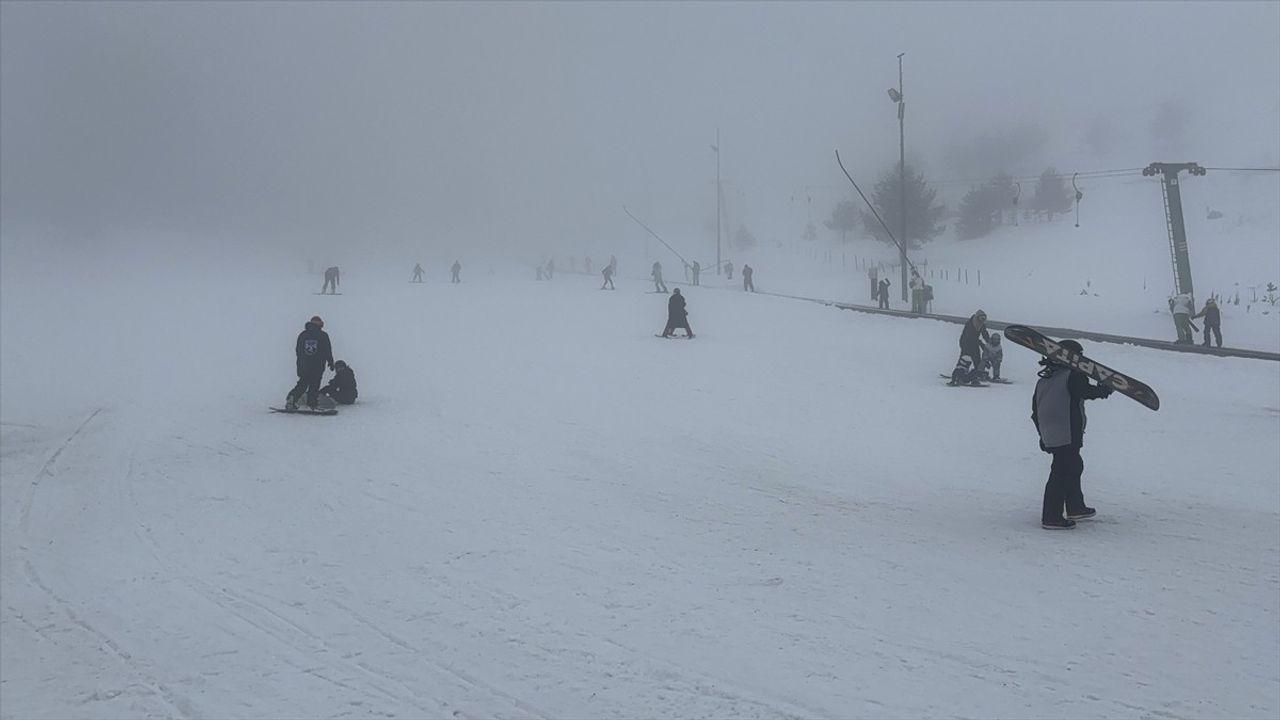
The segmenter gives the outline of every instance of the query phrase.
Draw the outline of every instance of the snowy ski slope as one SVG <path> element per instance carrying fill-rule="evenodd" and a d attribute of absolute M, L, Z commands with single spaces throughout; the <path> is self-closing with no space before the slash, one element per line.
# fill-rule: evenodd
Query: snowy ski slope
<path fill-rule="evenodd" d="M 153 273 L 121 261 L 116 274 L 89 275 L 10 252 L 1 268 L 2 378 L 0 713 L 4 718 L 199 717 L 746 717 L 1061 717 L 1274 718 L 1280 711 L 1280 374 L 1274 364 L 1098 345 L 1097 357 L 1154 385 L 1165 405 L 1157 414 L 1119 396 L 1091 405 L 1084 490 L 1100 517 L 1068 533 L 1042 531 L 1037 513 L 1047 467 L 1028 417 L 1036 357 L 1013 345 L 1006 350 L 1007 387 L 948 389 L 938 377 L 956 358 L 956 327 L 842 312 L 806 303 L 697 288 L 687 291 L 696 341 L 659 341 L 666 299 L 625 276 L 615 292 L 597 291 L 598 279 L 570 276 L 535 284 L 523 271 L 488 275 L 464 261 L 463 284 L 408 284 L 405 269 L 344 268 L 343 297 L 315 297 L 319 279 L 264 270 L 231 275 L 153 257 Z M 360 380 L 361 402 L 331 419 L 268 414 L 292 383 L 292 343 L 304 320 L 317 312 Z"/>

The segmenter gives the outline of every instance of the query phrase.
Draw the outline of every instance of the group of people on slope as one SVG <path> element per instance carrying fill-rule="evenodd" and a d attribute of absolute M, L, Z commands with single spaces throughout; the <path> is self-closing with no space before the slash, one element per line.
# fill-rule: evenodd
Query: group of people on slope
<path fill-rule="evenodd" d="M 927 313 L 933 298 L 933 287 L 925 282 L 916 269 L 912 268 L 908 284 L 911 300 L 911 312 L 919 314 Z M 878 276 L 878 268 L 872 267 L 867 271 L 870 279 L 872 299 L 877 301 L 878 309 L 890 309 L 889 300 L 889 289 L 892 283 L 887 276 L 882 278 Z"/>
<path fill-rule="evenodd" d="M 1001 337 L 999 333 L 991 334 L 986 327 L 987 314 L 981 309 L 974 313 L 964 325 L 960 338 L 960 355 L 951 377 L 951 385 L 980 384 L 984 381 L 1002 382 L 1000 372 L 1003 356 Z"/>
<path fill-rule="evenodd" d="M 307 407 L 313 411 L 319 409 L 322 402 L 327 406 L 331 403 L 350 405 L 357 399 L 358 393 L 353 369 L 342 360 L 334 361 L 330 338 L 323 328 L 325 322 L 318 316 L 314 316 L 304 324 L 304 330 L 298 335 L 295 345 L 296 368 L 298 379 L 297 384 L 286 395 L 285 410 L 297 410 L 301 401 L 305 399 Z M 321 388 L 321 383 L 326 367 L 336 374 L 328 384 Z"/>
<path fill-rule="evenodd" d="M 1221 312 L 1214 297 L 1209 297 L 1200 313 L 1194 313 L 1194 300 L 1189 293 L 1179 293 L 1169 299 L 1169 307 L 1174 319 L 1177 336 L 1176 344 L 1194 344 L 1193 326 L 1192 320 L 1200 318 L 1204 319 L 1203 338 L 1203 347 L 1210 347 L 1211 332 L 1218 348 L 1222 348 L 1221 319 Z"/>
<path fill-rule="evenodd" d="M 461 283 L 460 274 L 462 267 L 459 261 L 455 260 L 451 268 L 452 275 L 451 280 L 452 283 Z M 423 282 L 424 271 L 420 263 L 415 263 L 413 270 L 413 277 L 411 282 L 419 283 Z"/>

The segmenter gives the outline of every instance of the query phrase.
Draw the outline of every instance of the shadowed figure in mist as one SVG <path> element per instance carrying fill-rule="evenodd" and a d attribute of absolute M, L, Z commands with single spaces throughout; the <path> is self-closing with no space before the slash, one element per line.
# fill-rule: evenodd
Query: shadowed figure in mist
<path fill-rule="evenodd" d="M 675 288 L 668 302 L 668 320 L 661 337 L 672 337 L 675 329 L 680 328 L 684 329 L 688 338 L 694 337 L 689 324 L 685 299 L 679 288 Z"/>
<path fill-rule="evenodd" d="M 324 285 L 320 294 L 335 294 L 340 280 L 339 274 L 339 269 L 336 265 L 325 269 L 324 280 Z"/>
<path fill-rule="evenodd" d="M 451 283 L 460 283 L 460 272 L 462 268 L 460 261 L 456 260 L 451 267 L 452 278 L 451 276 Z"/>
<path fill-rule="evenodd" d="M 415 263 L 413 270 L 413 278 L 412 282 L 416 282 L 419 283 L 423 281 L 423 275 L 424 271 L 420 264 L 421 263 Z"/>

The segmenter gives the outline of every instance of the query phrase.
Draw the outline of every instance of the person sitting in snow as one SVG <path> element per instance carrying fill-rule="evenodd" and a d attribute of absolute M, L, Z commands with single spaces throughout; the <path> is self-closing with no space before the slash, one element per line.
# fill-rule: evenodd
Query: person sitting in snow
<path fill-rule="evenodd" d="M 675 328 L 683 328 L 686 332 L 686 338 L 694 338 L 689 323 L 685 300 L 679 288 L 674 288 L 668 303 L 668 320 L 662 336 L 672 338 Z"/>
<path fill-rule="evenodd" d="M 1046 357 L 1040 361 L 1042 368 L 1033 396 L 1031 419 L 1039 434 L 1041 450 L 1053 456 L 1050 474 L 1045 487 L 1042 512 L 1042 526 L 1047 529 L 1068 529 L 1075 526 L 1075 521 L 1095 517 L 1096 511 L 1085 504 L 1081 488 L 1083 465 L 1081 453 L 1086 422 L 1084 400 L 1108 398 L 1113 391 L 1110 387 L 1091 384 L 1087 375 L 1057 360 Z M 1058 345 L 1077 354 L 1082 354 L 1083 347 L 1075 340 L 1063 340 Z"/>
<path fill-rule="evenodd" d="M 345 361 L 339 360 L 334 363 L 335 375 L 325 387 L 320 390 L 321 394 L 330 397 L 339 404 L 350 405 L 354 403 L 358 396 L 356 381 L 353 369 Z"/>

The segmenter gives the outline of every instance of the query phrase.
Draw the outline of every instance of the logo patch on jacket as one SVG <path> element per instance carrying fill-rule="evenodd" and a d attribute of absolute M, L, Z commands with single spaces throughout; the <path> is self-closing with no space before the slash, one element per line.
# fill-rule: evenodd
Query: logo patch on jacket
<path fill-rule="evenodd" d="M 314 339 L 305 339 L 303 348 L 306 355 L 315 355 L 318 351 L 318 340 Z"/>

